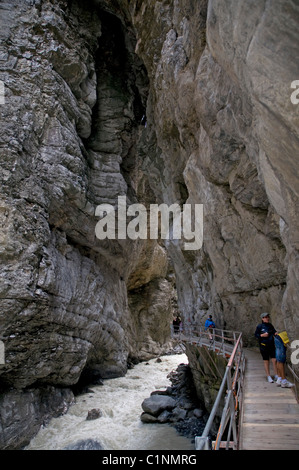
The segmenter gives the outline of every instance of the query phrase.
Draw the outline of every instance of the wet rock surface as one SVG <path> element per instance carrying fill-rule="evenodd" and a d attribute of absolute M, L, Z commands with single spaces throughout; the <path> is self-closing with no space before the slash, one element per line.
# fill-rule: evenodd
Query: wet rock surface
<path fill-rule="evenodd" d="M 73 444 L 71 444 L 64 448 L 63 450 L 104 450 L 104 449 L 101 444 L 97 441 L 93 439 L 87 439 L 83 440 L 80 440 L 77 442 Z"/>
<path fill-rule="evenodd" d="M 147 413 L 156 416 L 160 415 L 161 412 L 165 410 L 172 410 L 175 406 L 175 400 L 171 397 L 166 396 L 157 394 L 153 395 L 147 399 L 146 398 L 142 404 L 142 407 L 145 413 Z"/>
<path fill-rule="evenodd" d="M 58 417 L 66 413 L 75 400 L 73 393 L 70 389 L 62 389 L 52 386 L 45 386 L 36 388 L 29 388 L 23 391 L 15 390 L 0 394 L 0 399 L 1 421 L 0 425 L 1 437 L 1 446 L 8 450 L 21 449 L 28 445 L 33 435 L 37 433 L 41 426 L 46 426 L 53 417 Z"/>
<path fill-rule="evenodd" d="M 13 391 L 17 403 L 15 421 L 31 412 L 27 406 L 21 404 L 29 389 L 47 386 L 66 389 L 77 384 L 83 371 L 88 368 L 103 378 L 120 376 L 126 373 L 130 361 L 147 359 L 168 350 L 169 326 L 175 297 L 184 325 L 202 325 L 207 314 L 211 313 L 219 328 L 242 331 L 247 345 L 254 343 L 253 333 L 261 311 L 269 311 L 276 329 L 287 329 L 291 341 L 299 337 L 298 174 L 298 106 L 291 101 L 292 84 L 298 77 L 298 2 L 271 0 L 250 3 L 244 0 L 214 0 L 156 1 L 101 0 L 75 1 L 45 0 L 41 2 L 11 0 L 0 4 L 0 78 L 5 88 L 5 105 L 0 104 L 1 187 L 0 192 L 0 338 L 5 348 L 5 364 L 0 364 L 1 401 Z M 118 196 L 126 196 L 128 205 L 133 203 L 204 204 L 204 242 L 201 250 L 184 252 L 181 241 L 166 241 L 165 247 L 152 240 L 98 240 L 95 235 L 95 207 L 103 202 L 117 207 Z M 12 426 L 5 409 L 0 422 L 0 448 L 23 445 L 23 427 Z M 34 434 L 37 426 L 28 417 L 27 436 Z M 33 403 L 48 417 L 40 397 Z M 43 417 L 37 411 L 38 422 L 42 424 Z"/>
<path fill-rule="evenodd" d="M 123 27 L 120 19 L 97 8 L 93 2 L 46 2 L 13 1 L 0 4 L 0 78 L 5 88 L 5 105 L 0 105 L 1 188 L 0 193 L 0 337 L 5 349 L 5 364 L 0 364 L 0 388 L 3 396 L 13 388 L 16 397 L 20 393 L 20 403 L 30 387 L 74 387 L 75 394 L 80 390 L 85 370 L 99 377 L 108 378 L 125 375 L 130 359 L 147 359 L 163 352 L 170 338 L 169 323 L 172 313 L 173 283 L 167 280 L 168 260 L 165 249 L 154 241 L 140 240 L 98 240 L 95 235 L 96 223 L 95 208 L 102 203 L 116 205 L 119 195 L 127 196 L 127 204 L 154 200 L 138 156 L 137 143 L 145 127 L 139 124 L 145 109 L 148 87 L 148 77 L 142 61 L 134 52 L 135 42 L 132 32 Z M 0 448 L 23 445 L 22 425 L 19 438 L 11 434 L 7 414 L 3 412 L 0 422 Z M 34 435 L 38 426 L 29 426 L 32 421 L 28 418 L 27 435 Z M 44 412 L 43 403 L 34 404 Z M 39 425 L 43 421 L 41 414 L 37 413 Z M 154 328 L 159 318 L 160 328 Z"/>
<path fill-rule="evenodd" d="M 176 371 L 171 372 L 168 377 L 173 384 L 165 390 L 156 391 L 152 392 L 151 396 L 143 401 L 142 406 L 143 412 L 140 417 L 142 423 L 167 423 L 175 428 L 180 434 L 194 441 L 195 436 L 201 435 L 205 425 L 208 416 L 203 406 L 199 401 L 197 397 L 190 368 L 185 364 L 180 364 Z"/>
<path fill-rule="evenodd" d="M 100 418 L 102 415 L 102 411 L 99 409 L 95 409 L 97 408 L 89 410 L 86 419 L 87 421 L 94 420 Z"/>

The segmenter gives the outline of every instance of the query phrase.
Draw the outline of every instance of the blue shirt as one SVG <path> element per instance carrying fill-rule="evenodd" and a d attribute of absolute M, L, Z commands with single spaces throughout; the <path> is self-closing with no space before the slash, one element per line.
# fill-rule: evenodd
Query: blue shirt
<path fill-rule="evenodd" d="M 205 323 L 205 330 L 206 330 L 211 327 L 214 328 L 215 328 L 215 324 L 212 320 L 208 319 L 207 319 Z"/>

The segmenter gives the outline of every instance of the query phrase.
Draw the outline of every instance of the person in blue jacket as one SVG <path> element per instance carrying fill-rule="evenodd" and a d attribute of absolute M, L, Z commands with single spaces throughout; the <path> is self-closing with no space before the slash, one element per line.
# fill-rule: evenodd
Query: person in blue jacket
<path fill-rule="evenodd" d="M 212 319 L 212 315 L 209 315 L 208 319 L 205 322 L 205 331 L 207 331 L 207 330 L 215 328 L 216 325 L 215 324 L 213 320 Z M 210 333 L 209 338 L 212 339 L 212 335 Z"/>

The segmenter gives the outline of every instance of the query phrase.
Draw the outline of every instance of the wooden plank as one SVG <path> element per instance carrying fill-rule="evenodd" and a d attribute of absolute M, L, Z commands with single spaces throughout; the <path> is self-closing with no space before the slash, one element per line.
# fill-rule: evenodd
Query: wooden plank
<path fill-rule="evenodd" d="M 240 450 L 298 450 L 298 445 L 299 444 L 290 442 L 286 443 L 277 442 L 277 443 L 272 441 L 268 442 L 257 442 L 256 440 L 250 441 L 252 440 L 248 440 Z"/>
<path fill-rule="evenodd" d="M 264 436 L 253 436 L 247 440 L 243 447 L 249 445 L 256 448 L 257 449 L 262 449 L 266 446 L 269 448 L 273 448 L 273 450 L 277 450 L 278 445 L 280 449 L 294 448 L 298 449 L 298 441 L 289 439 L 282 442 L 280 438 L 276 439 L 272 439 L 270 436 L 268 440 L 264 438 L 262 437 Z"/>
<path fill-rule="evenodd" d="M 260 416 L 267 417 L 273 417 L 273 419 L 276 415 L 277 417 L 281 416 L 285 416 L 289 417 L 293 419 L 297 419 L 299 423 L 299 415 L 297 411 L 292 409 L 288 410 L 288 408 L 282 408 L 284 409 L 278 408 L 274 408 L 271 413 L 270 411 L 266 412 L 265 411 L 253 408 L 248 409 L 248 407 L 244 412 L 244 416 L 247 415 L 255 415 L 256 417 Z"/>
<path fill-rule="evenodd" d="M 285 400 L 281 403 L 274 403 L 270 405 L 267 403 L 262 401 L 254 402 L 254 401 L 243 404 L 245 413 L 248 408 L 250 410 L 255 409 L 262 413 L 266 415 L 269 414 L 271 415 L 271 410 L 274 410 L 273 411 L 272 415 L 277 410 L 288 410 L 290 413 L 293 406 L 294 406 L 292 402 Z"/>
<path fill-rule="evenodd" d="M 260 354 L 257 352 L 246 350 L 246 363 L 243 404 L 241 422 L 240 449 L 257 450 L 291 450 L 295 449 L 299 450 L 299 407 L 292 389 L 283 389 L 274 383 L 267 383 Z"/>
<path fill-rule="evenodd" d="M 277 392 L 277 394 L 270 395 L 264 396 L 264 394 L 259 394 L 253 395 L 248 393 L 247 394 L 245 389 L 245 391 L 245 398 L 244 402 L 249 403 L 263 403 L 271 405 L 272 404 L 279 404 L 288 403 L 293 405 L 299 409 L 298 404 L 293 393 L 285 394 Z"/>
<path fill-rule="evenodd" d="M 248 423 L 244 429 L 245 431 L 242 448 L 246 445 L 247 441 L 251 441 L 256 440 L 256 446 L 264 443 L 273 443 L 273 445 L 278 442 L 285 445 L 290 444 L 296 444 L 299 450 L 298 440 L 298 436 L 299 430 L 298 426 L 294 426 L 289 424 L 280 425 L 276 427 L 271 424 L 267 425 L 255 423 Z"/>
<path fill-rule="evenodd" d="M 267 428 L 268 427 L 273 427 L 273 424 L 271 423 L 256 423 L 258 422 L 252 423 L 244 422 L 243 425 L 245 428 L 248 427 L 252 428 L 252 430 L 255 426 L 257 429 L 263 427 Z M 292 429 L 299 429 L 299 423 L 284 423 L 286 424 L 281 424 L 280 428 L 281 427 L 286 427 Z M 277 432 L 280 433 L 280 429 L 279 428 L 277 429 L 273 429 L 273 432 Z"/>
<path fill-rule="evenodd" d="M 268 425 L 275 426 L 277 423 L 281 426 L 285 425 L 289 425 L 291 426 L 299 423 L 297 419 L 290 419 L 288 416 L 276 417 L 272 419 L 268 418 L 266 423 L 264 419 L 259 419 L 254 416 L 250 418 L 246 417 L 246 421 L 242 424 L 254 424 L 256 423 L 257 425 L 261 424 L 261 425 L 265 424 L 270 424 Z"/>
<path fill-rule="evenodd" d="M 268 392 L 267 396 L 270 398 L 273 398 L 286 396 L 284 389 L 281 389 L 277 391 L 276 390 Z M 248 391 L 248 393 L 246 393 L 246 398 L 252 398 L 259 397 L 260 395 L 260 393 L 255 391 Z"/>
<path fill-rule="evenodd" d="M 282 403 L 278 402 L 269 403 L 261 401 L 249 401 L 245 403 L 243 403 L 244 407 L 244 410 L 257 410 L 266 414 L 269 413 L 271 414 L 271 410 L 273 410 L 273 412 L 281 410 L 285 410 L 288 412 L 299 413 L 299 406 L 291 401 L 286 399 L 282 399 L 281 402 Z"/>

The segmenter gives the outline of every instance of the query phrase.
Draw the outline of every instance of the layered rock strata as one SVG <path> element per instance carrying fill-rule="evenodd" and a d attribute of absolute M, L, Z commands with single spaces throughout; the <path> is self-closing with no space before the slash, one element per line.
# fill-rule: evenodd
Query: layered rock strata
<path fill-rule="evenodd" d="M 202 324 L 207 314 L 212 313 L 218 327 L 243 331 L 246 344 L 252 344 L 255 326 L 262 311 L 268 311 L 277 329 L 286 328 L 291 339 L 299 338 L 298 305 L 299 286 L 298 271 L 298 103 L 291 101 L 292 85 L 299 77 L 297 65 L 299 8 L 295 1 L 263 0 L 259 2 L 208 0 L 129 0 L 73 2 L 53 0 L 12 0 L 1 4 L 1 29 L 0 80 L 4 83 L 5 105 L 1 104 L 1 235 L 0 338 L 5 347 L 5 365 L 0 366 L 2 390 L 31 388 L 38 395 L 40 386 L 69 387 L 77 382 L 85 369 L 106 377 L 125 374 L 128 358 L 142 359 L 161 350 L 169 337 L 169 321 L 175 296 L 173 276 L 167 274 L 169 257 L 175 273 L 179 310 L 185 323 L 193 328 Z M 204 204 L 204 243 L 199 251 L 184 251 L 180 242 L 167 242 L 167 256 L 163 247 L 148 240 L 98 240 L 95 235 L 95 206 L 104 203 L 116 205 L 118 196 L 126 195 L 128 203 Z M 3 421 L 1 447 L 9 446 Z"/>
<path fill-rule="evenodd" d="M 137 155 L 137 143 L 144 128 L 141 122 L 145 109 L 148 90 L 148 79 L 144 65 L 134 52 L 134 35 L 117 17 L 106 12 L 99 12 L 92 3 L 49 1 L 41 2 L 14 1 L 1 4 L 1 78 L 5 87 L 5 104 L 1 104 L 1 237 L 0 336 L 5 348 L 5 363 L 0 366 L 1 390 L 7 411 L 1 414 L 1 448 L 22 447 L 43 421 L 44 406 L 40 403 L 41 412 L 37 412 L 35 425 L 24 429 L 17 424 L 34 405 L 36 409 L 41 398 L 40 386 L 70 387 L 76 384 L 84 371 L 106 378 L 125 374 L 128 361 L 146 359 L 167 349 L 170 337 L 169 325 L 172 313 L 173 282 L 166 279 L 168 261 L 165 249 L 155 241 L 141 240 L 98 240 L 95 235 L 95 208 L 102 203 L 117 205 L 118 196 L 127 196 L 127 203 L 155 201 Z M 5 400 L 8 390 L 13 388 L 21 395 L 21 400 Z M 136 297 L 136 289 L 146 289 L 145 295 Z M 71 393 L 61 402 L 71 404 L 73 397 Z M 11 433 L 10 415 L 14 416 L 15 427 Z M 58 406 L 53 415 L 66 408 Z M 128 302 L 132 290 L 131 308 Z"/>
<path fill-rule="evenodd" d="M 137 53 L 144 59 L 150 78 L 150 90 L 148 109 L 150 126 L 148 138 L 156 141 L 159 150 L 148 154 L 145 163 L 148 173 L 154 168 L 160 168 L 153 180 L 157 193 L 163 200 L 204 204 L 204 244 L 199 253 L 185 253 L 176 245 L 169 247 L 175 265 L 179 303 L 184 316 L 196 323 L 202 323 L 206 314 L 211 313 L 216 317 L 217 326 L 243 331 L 248 340 L 253 337 L 254 326 L 263 310 L 269 311 L 277 328 L 286 328 L 293 339 L 298 337 L 298 161 L 298 106 L 291 102 L 292 83 L 298 75 L 298 65 L 293 59 L 298 50 L 298 5 L 293 2 L 267 1 L 251 4 L 241 0 L 236 7 L 235 1 L 206 0 L 178 2 L 143 2 L 134 10 L 133 21 L 137 31 Z"/>

